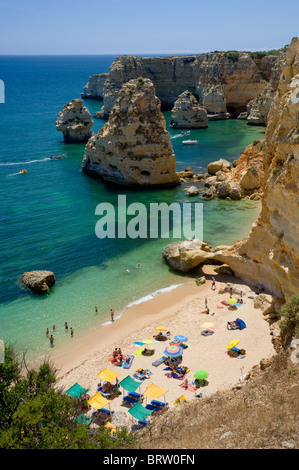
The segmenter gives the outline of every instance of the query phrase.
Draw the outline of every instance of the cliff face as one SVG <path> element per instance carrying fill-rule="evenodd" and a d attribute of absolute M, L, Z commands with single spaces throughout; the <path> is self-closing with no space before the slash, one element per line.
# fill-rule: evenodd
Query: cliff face
<path fill-rule="evenodd" d="M 184 254 L 178 254 L 179 246 L 175 246 L 173 257 L 178 267 L 180 256 L 184 261 L 184 267 L 190 250 L 191 258 L 196 257 L 196 265 L 211 259 L 228 264 L 239 277 L 254 285 L 261 283 L 273 294 L 287 299 L 293 294 L 299 291 L 299 191 L 299 43 L 298 38 L 294 38 L 284 55 L 284 64 L 282 68 L 276 94 L 268 114 L 268 123 L 264 143 L 263 153 L 264 181 L 261 213 L 247 238 L 231 247 L 217 247 L 213 249 L 205 250 L 201 247 L 186 246 L 186 242 L 182 242 L 181 246 Z M 166 252 L 170 263 L 171 252 L 169 248 Z"/>
<path fill-rule="evenodd" d="M 99 74 L 96 74 L 90 77 L 88 83 L 84 86 L 83 91 L 81 95 L 82 98 L 95 99 L 99 100 L 103 100 L 103 88 L 108 75 L 107 73 L 103 73 Z"/>
<path fill-rule="evenodd" d="M 85 89 L 95 89 L 97 80 L 100 82 L 98 99 L 103 97 L 104 105 L 103 114 L 107 119 L 113 107 L 119 92 L 123 84 L 131 79 L 140 77 L 149 78 L 154 84 L 157 95 L 161 101 L 162 109 L 171 109 L 180 94 L 188 90 L 206 107 L 208 113 L 222 113 L 227 111 L 237 113 L 245 110 L 248 103 L 264 90 L 267 82 L 259 71 L 256 63 L 249 54 L 236 52 L 235 54 L 223 53 L 212 53 L 179 57 L 145 57 L 123 56 L 117 57 L 111 66 L 107 77 L 102 74 L 90 78 L 90 84 L 86 85 Z M 260 59 L 266 71 L 271 67 L 270 63 Z M 218 105 L 215 106 L 215 93 L 211 94 L 212 86 L 216 91 Z M 210 108 L 209 102 L 213 102 Z M 102 85 L 104 78 L 106 82 Z M 95 98 L 96 93 L 92 93 Z"/>
<path fill-rule="evenodd" d="M 89 140 L 86 146 L 82 167 L 83 172 L 102 178 L 103 180 L 123 185 L 139 187 L 166 186 L 173 186 L 179 184 L 179 179 L 175 171 L 175 158 L 170 140 L 170 135 L 166 130 L 166 122 L 161 110 L 160 101 L 155 94 L 155 88 L 149 79 L 130 80 L 123 85 L 107 122 L 98 133 Z"/>

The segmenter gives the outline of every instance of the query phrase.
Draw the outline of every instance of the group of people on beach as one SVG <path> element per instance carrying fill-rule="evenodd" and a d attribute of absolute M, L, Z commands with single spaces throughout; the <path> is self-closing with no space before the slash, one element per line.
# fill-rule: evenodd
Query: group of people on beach
<path fill-rule="evenodd" d="M 51 348 L 54 344 L 54 341 L 55 339 L 52 333 L 49 337 L 49 328 L 46 329 L 46 334 L 49 338 Z M 64 327 L 67 332 L 68 330 L 68 324 L 69 323 L 65 322 Z M 72 327 L 70 329 L 71 337 L 73 337 L 74 333 L 74 331 Z M 52 331 L 54 332 L 56 329 L 55 323 L 54 325 L 53 323 Z"/>
<path fill-rule="evenodd" d="M 122 353 L 121 349 L 116 347 L 112 355 L 113 361 L 115 365 L 122 365 L 122 360 L 123 362 L 124 357 Z"/>

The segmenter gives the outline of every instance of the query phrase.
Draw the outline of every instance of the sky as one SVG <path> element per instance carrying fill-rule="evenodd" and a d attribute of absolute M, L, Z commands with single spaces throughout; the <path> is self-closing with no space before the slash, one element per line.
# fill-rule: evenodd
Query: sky
<path fill-rule="evenodd" d="M 217 50 L 245 50 L 249 51 L 278 49 L 290 43 L 292 37 L 299 36 L 299 0 L 252 0 L 248 1 L 236 0 L 118 0 L 31 0 L 0 0 L 0 55 L 36 54 L 49 55 L 90 54 L 146 54 L 199 53 Z"/>

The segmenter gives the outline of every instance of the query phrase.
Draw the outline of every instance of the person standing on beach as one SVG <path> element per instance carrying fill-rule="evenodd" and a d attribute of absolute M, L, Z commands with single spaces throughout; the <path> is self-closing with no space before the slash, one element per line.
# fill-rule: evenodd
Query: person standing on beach
<path fill-rule="evenodd" d="M 95 311 L 96 315 L 98 313 L 98 309 L 96 305 L 95 307 Z"/>
<path fill-rule="evenodd" d="M 55 327 L 56 328 L 54 323 L 52 329 L 54 331 L 55 331 Z"/>
<path fill-rule="evenodd" d="M 47 328 L 46 333 L 47 337 L 49 334 L 49 329 Z"/>
<path fill-rule="evenodd" d="M 65 330 L 68 330 L 68 324 L 66 321 L 64 325 L 65 326 Z"/>
<path fill-rule="evenodd" d="M 206 297 L 205 300 L 205 308 L 208 308 L 208 302 Z"/>
<path fill-rule="evenodd" d="M 111 321 L 112 323 L 114 320 L 114 310 L 112 309 L 110 309 Z"/>
<path fill-rule="evenodd" d="M 50 346 L 53 347 L 55 338 L 54 338 L 52 334 L 49 339 L 50 341 Z"/>
<path fill-rule="evenodd" d="M 70 328 L 71 336 L 72 337 L 73 337 L 74 331 L 72 327 Z"/>
<path fill-rule="evenodd" d="M 216 288 L 216 286 L 215 279 L 216 278 L 212 277 L 212 286 L 211 287 L 214 291 Z"/>

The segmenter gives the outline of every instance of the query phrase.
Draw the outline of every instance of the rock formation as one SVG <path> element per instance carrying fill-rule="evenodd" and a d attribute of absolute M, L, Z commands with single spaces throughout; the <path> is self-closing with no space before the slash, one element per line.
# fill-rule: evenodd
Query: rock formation
<path fill-rule="evenodd" d="M 155 94 L 154 84 L 148 79 L 139 78 L 131 80 L 123 85 L 107 122 L 98 133 L 89 140 L 86 146 L 82 167 L 84 172 L 107 181 L 123 185 L 139 187 L 170 186 L 180 184 L 179 179 L 175 171 L 175 158 L 170 140 L 170 135 L 166 130 L 166 122 L 161 110 L 160 101 Z"/>
<path fill-rule="evenodd" d="M 42 294 L 49 292 L 50 288 L 55 284 L 55 276 L 53 272 L 49 271 L 32 271 L 30 272 L 25 272 L 21 277 L 23 284 L 30 289 L 35 293 Z"/>
<path fill-rule="evenodd" d="M 212 117 L 227 118 L 227 113 L 236 114 L 246 111 L 247 104 L 263 91 L 267 83 L 269 72 L 276 60 L 276 57 L 263 57 L 258 60 L 247 53 L 239 53 L 216 52 L 204 54 L 174 57 L 150 57 L 120 56 L 116 58 L 111 66 L 108 74 L 100 74 L 90 77 L 89 83 L 85 87 L 83 96 L 103 99 L 104 105 L 101 111 L 103 117 L 107 119 L 114 105 L 122 85 L 131 79 L 135 79 L 140 76 L 150 79 L 154 84 L 157 96 L 161 101 L 162 109 L 172 109 L 180 94 L 188 90 L 198 99 L 201 105 L 206 107 L 208 114 Z M 263 76 L 259 71 L 264 71 Z"/>
<path fill-rule="evenodd" d="M 285 64 L 285 54 L 281 53 L 276 62 L 272 68 L 269 82 L 263 91 L 257 95 L 257 97 L 249 102 L 247 106 L 247 124 L 252 125 L 267 125 L 267 118 L 269 110 L 276 94 L 282 69 Z"/>
<path fill-rule="evenodd" d="M 262 210 L 248 237 L 232 246 L 210 247 L 208 252 L 203 249 L 202 242 L 179 242 L 166 247 L 163 254 L 164 258 L 175 268 L 185 271 L 212 259 L 227 264 L 234 271 L 235 275 L 254 285 L 261 282 L 269 292 L 286 300 L 293 294 L 299 291 L 299 243 L 298 239 L 299 225 L 298 195 L 299 167 L 299 43 L 298 38 L 294 38 L 285 53 L 283 66 L 276 94 L 268 114 L 268 121 L 264 143 L 263 154 L 264 179 L 263 186 Z M 173 254 L 170 253 L 173 246 Z"/>
<path fill-rule="evenodd" d="M 99 73 L 101 74 L 96 74 L 89 77 L 89 79 L 88 83 L 84 86 L 82 95 L 80 96 L 83 98 L 101 100 L 103 100 L 103 88 L 108 75 L 107 73 Z"/>
<path fill-rule="evenodd" d="M 61 131 L 63 134 L 65 142 L 86 142 L 92 135 L 91 128 L 93 124 L 90 113 L 87 108 L 83 105 L 84 101 L 77 99 L 73 99 L 71 102 L 66 104 L 63 109 L 59 112 L 58 117 L 55 124 L 57 131 Z"/>
<path fill-rule="evenodd" d="M 199 105 L 195 97 L 188 91 L 184 91 L 178 98 L 175 102 L 172 112 L 170 126 L 174 128 L 192 129 L 195 128 L 204 128 L 208 127 L 207 112 L 205 108 Z"/>

